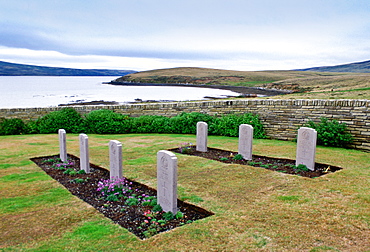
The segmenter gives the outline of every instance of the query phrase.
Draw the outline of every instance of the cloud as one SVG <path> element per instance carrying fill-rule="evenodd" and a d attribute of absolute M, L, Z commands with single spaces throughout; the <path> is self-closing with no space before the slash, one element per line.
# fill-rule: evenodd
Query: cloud
<path fill-rule="evenodd" d="M 0 46 L 6 49 L 9 53 L 0 50 L 0 56 L 20 63 L 39 62 L 43 65 L 64 64 L 83 67 L 90 66 L 116 68 L 126 67 L 130 69 L 146 69 L 179 66 L 197 66 L 246 70 L 269 69 L 290 69 L 357 61 L 369 59 L 370 2 L 363 0 L 348 1 L 342 0 L 304 0 L 300 1 L 286 0 L 231 0 L 227 1 L 219 0 L 158 1 L 140 0 L 133 1 L 111 0 L 104 1 L 92 0 L 88 2 L 67 0 L 61 1 L 22 0 L 14 1 L 0 0 Z"/>

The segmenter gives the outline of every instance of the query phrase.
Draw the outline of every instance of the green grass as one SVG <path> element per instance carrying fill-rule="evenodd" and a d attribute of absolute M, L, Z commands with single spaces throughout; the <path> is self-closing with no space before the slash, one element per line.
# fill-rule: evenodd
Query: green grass
<path fill-rule="evenodd" d="M 275 81 L 272 80 L 270 81 L 253 81 L 237 82 L 227 82 L 228 85 L 235 86 L 251 87 L 262 86 L 264 84 L 270 83 Z"/>
<path fill-rule="evenodd" d="M 197 157 L 177 154 L 178 162 L 178 197 L 215 213 L 215 215 L 158 235 L 146 240 L 141 240 L 127 230 L 115 224 L 84 202 L 73 196 L 63 187 L 47 175 L 29 159 L 33 157 L 58 154 L 58 135 L 0 136 L 0 229 L 2 233 L 0 237 L 0 250 L 5 251 L 268 251 L 366 251 L 370 246 L 370 200 L 369 195 L 370 159 L 369 152 L 317 146 L 316 162 L 344 167 L 341 171 L 312 179 L 270 171 L 265 169 L 218 162 Z M 142 135 L 126 134 L 128 135 L 89 135 L 90 153 L 91 162 L 108 168 L 109 164 L 108 149 L 108 141 L 114 139 L 123 142 L 123 153 L 124 175 L 152 187 L 156 187 L 156 154 L 159 150 L 177 147 L 184 142 L 195 142 L 195 135 L 148 134 Z M 295 159 L 295 143 L 263 139 L 254 140 L 254 154 Z M 237 138 L 209 136 L 208 146 L 237 151 Z M 78 135 L 68 134 L 68 152 L 79 157 Z"/>
<path fill-rule="evenodd" d="M 0 198 L 0 213 L 23 212 L 30 208 L 38 207 L 45 204 L 53 204 L 58 203 L 71 196 L 67 191 L 62 188 L 53 188 L 46 191 L 41 192 L 36 195 L 24 196 L 5 198 Z"/>
<path fill-rule="evenodd" d="M 12 164 L 8 163 L 6 163 L 0 164 L 0 169 L 5 169 L 13 167 L 18 167 L 31 165 L 29 164 L 33 163 L 29 160 L 22 160 L 21 162 Z"/>
<path fill-rule="evenodd" d="M 296 202 L 299 201 L 300 197 L 301 196 L 291 195 L 289 196 L 278 196 L 277 198 L 282 201 L 292 202 Z"/>
<path fill-rule="evenodd" d="M 319 92 L 315 92 L 311 94 L 328 94 L 332 95 L 330 94 L 341 93 L 347 93 L 361 91 L 369 91 L 370 89 L 370 87 L 366 87 L 368 88 L 361 88 L 353 89 L 339 90 L 327 91 Z"/>
<path fill-rule="evenodd" d="M 22 183 L 27 183 L 31 182 L 47 180 L 50 177 L 43 172 L 33 172 L 31 173 L 24 173 L 22 174 L 14 173 L 7 175 L 4 176 L 0 178 L 0 183 L 5 182 L 14 182 L 19 184 Z"/>

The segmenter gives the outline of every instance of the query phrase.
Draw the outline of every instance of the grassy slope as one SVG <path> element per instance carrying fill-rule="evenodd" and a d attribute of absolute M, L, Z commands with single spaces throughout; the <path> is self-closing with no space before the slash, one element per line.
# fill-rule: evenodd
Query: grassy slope
<path fill-rule="evenodd" d="M 69 193 L 66 189 L 46 175 L 43 171 L 30 161 L 31 157 L 49 155 L 58 153 L 58 144 L 57 135 L 31 135 L 27 136 L 0 136 L 0 249 L 7 251 L 115 251 L 302 251 L 366 251 L 370 246 L 370 199 L 369 195 L 370 157 L 368 153 L 337 148 L 318 147 L 316 161 L 344 167 L 342 171 L 314 179 L 299 177 L 246 166 L 231 165 L 190 156 L 178 155 L 179 179 L 179 198 L 197 199 L 196 204 L 214 212 L 214 216 L 204 219 L 143 241 L 106 219 L 94 209 Z M 158 150 L 176 147 L 183 142 L 195 142 L 195 135 L 170 135 L 142 134 L 140 135 L 89 135 L 91 162 L 104 167 L 109 167 L 108 148 L 108 140 L 117 139 L 123 143 L 124 172 L 127 177 L 135 179 L 152 187 L 156 187 L 155 157 Z M 291 158 L 295 159 L 295 143 L 270 140 L 254 140 L 254 154 Z M 237 138 L 209 136 L 209 146 L 232 150 L 237 150 Z M 68 152 L 79 156 L 78 135 L 68 135 Z M 199 197 L 205 200 L 199 203 Z"/>
<path fill-rule="evenodd" d="M 258 71 L 254 72 L 246 71 L 236 71 L 212 69 L 200 68 L 174 68 L 172 69 L 165 69 L 146 71 L 128 75 L 117 79 L 120 80 L 165 83 L 188 83 L 201 84 L 224 85 L 261 87 L 283 89 L 298 91 L 306 91 L 304 92 L 296 93 L 289 95 L 275 98 L 296 98 L 343 99 L 370 99 L 370 73 L 333 73 L 321 72 L 299 71 Z"/>
<path fill-rule="evenodd" d="M 312 68 L 304 69 L 302 70 L 325 72 L 349 72 L 366 73 L 370 73 L 370 61 L 365 61 L 361 62 L 358 62 L 333 66 L 316 67 Z"/>

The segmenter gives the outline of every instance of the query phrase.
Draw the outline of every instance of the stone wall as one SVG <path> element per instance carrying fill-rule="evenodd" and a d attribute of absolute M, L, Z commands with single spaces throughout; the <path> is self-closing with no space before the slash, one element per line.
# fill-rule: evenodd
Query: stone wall
<path fill-rule="evenodd" d="M 207 113 L 213 115 L 217 115 L 232 113 L 249 113 L 258 114 L 264 125 L 267 135 L 274 139 L 287 140 L 291 140 L 295 138 L 297 133 L 297 129 L 309 120 L 320 121 L 320 117 L 325 117 L 331 119 L 335 119 L 342 123 L 346 123 L 350 131 L 355 137 L 353 148 L 370 151 L 370 100 L 285 100 L 263 99 L 246 99 L 242 100 L 220 100 L 210 101 L 188 102 L 154 103 L 117 105 L 95 106 L 77 106 L 73 107 L 80 113 L 85 114 L 93 110 L 104 109 L 109 109 L 116 112 L 136 117 L 143 115 L 161 115 L 171 117 L 183 112 L 196 112 Z M 50 112 L 62 109 L 62 107 L 48 107 L 46 108 L 0 109 L 0 118 L 19 118 L 25 120 L 33 120 Z"/>

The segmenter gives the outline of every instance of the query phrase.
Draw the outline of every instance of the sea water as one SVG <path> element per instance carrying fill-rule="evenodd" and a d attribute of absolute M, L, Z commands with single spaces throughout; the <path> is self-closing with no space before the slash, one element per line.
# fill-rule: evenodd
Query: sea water
<path fill-rule="evenodd" d="M 0 108 L 19 108 L 42 107 L 58 106 L 60 104 L 97 101 L 114 101 L 121 104 L 133 102 L 137 99 L 146 100 L 166 100 L 175 101 L 204 100 L 206 96 L 213 97 L 238 96 L 238 93 L 226 90 L 206 88 L 186 87 L 160 86 L 120 86 L 104 84 L 102 82 L 110 82 L 120 76 L 91 77 L 79 76 L 65 76 L 61 77 L 57 76 L 0 76 Z"/>

